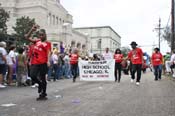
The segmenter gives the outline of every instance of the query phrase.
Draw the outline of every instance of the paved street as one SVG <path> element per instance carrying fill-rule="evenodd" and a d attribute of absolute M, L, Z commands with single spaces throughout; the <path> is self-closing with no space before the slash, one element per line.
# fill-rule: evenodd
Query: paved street
<path fill-rule="evenodd" d="M 48 83 L 48 101 L 36 101 L 37 93 L 36 95 L 37 90 L 29 87 L 20 87 L 22 88 L 14 87 L 9 87 L 5 89 L 0 89 L 0 116 L 175 116 L 175 82 L 164 77 L 161 81 L 154 82 L 153 73 L 150 72 L 143 74 L 140 86 L 136 86 L 135 83 L 130 83 L 130 79 L 129 76 L 123 76 L 121 83 L 109 82 L 80 82 L 78 78 L 77 83 L 72 83 L 72 80 L 68 80 L 66 79 L 55 82 Z M 5 107 L 1 105 L 8 104 L 11 103 L 15 106 Z"/>

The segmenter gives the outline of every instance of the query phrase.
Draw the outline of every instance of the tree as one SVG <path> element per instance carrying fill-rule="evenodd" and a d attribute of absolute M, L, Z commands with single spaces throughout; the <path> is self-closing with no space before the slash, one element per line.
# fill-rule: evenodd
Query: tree
<path fill-rule="evenodd" d="M 35 19 L 31 19 L 27 16 L 28 17 L 23 16 L 23 17 L 16 19 L 16 23 L 15 27 L 12 27 L 16 33 L 13 35 L 18 39 L 16 39 L 18 46 L 20 46 L 24 44 L 25 43 L 29 44 L 28 43 L 28 41 L 26 41 L 24 36 L 32 27 L 35 23 Z"/>
<path fill-rule="evenodd" d="M 128 47 L 121 47 L 122 54 L 123 54 L 125 58 L 127 56 L 129 51 L 130 51 L 130 48 Z"/>
<path fill-rule="evenodd" d="M 7 27 L 6 22 L 8 21 L 9 17 L 9 13 L 7 12 L 2 8 L 0 8 L 0 40 L 5 40 L 5 39 L 7 35 Z"/>
<path fill-rule="evenodd" d="M 162 38 L 166 41 L 167 41 L 167 42 L 171 48 L 171 28 L 170 27 L 166 27 L 163 32 Z"/>

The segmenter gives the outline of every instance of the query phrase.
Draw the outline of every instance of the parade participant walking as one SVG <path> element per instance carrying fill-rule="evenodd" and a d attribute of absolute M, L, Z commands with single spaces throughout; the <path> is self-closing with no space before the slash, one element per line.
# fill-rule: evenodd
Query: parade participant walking
<path fill-rule="evenodd" d="M 106 48 L 105 51 L 105 53 L 103 53 L 103 58 L 104 60 L 108 60 L 113 59 L 112 53 L 109 52 L 109 48 Z"/>
<path fill-rule="evenodd" d="M 116 81 L 120 82 L 121 76 L 121 71 L 122 67 L 121 63 L 123 59 L 123 54 L 122 54 L 120 49 L 116 49 L 114 56 L 115 62 L 115 83 Z M 117 79 L 117 77 L 118 77 L 118 78 Z"/>
<path fill-rule="evenodd" d="M 78 49 L 74 49 L 72 55 L 71 53 L 70 58 L 71 70 L 73 78 L 73 82 L 77 81 L 76 80 L 76 78 L 78 74 L 77 75 L 78 63 L 79 56 L 78 53 Z"/>
<path fill-rule="evenodd" d="M 152 64 L 154 68 L 155 81 L 158 81 L 156 80 L 161 79 L 162 71 L 163 55 L 162 57 L 162 53 L 161 55 L 159 48 L 155 48 L 154 51 L 154 53 L 153 53 L 151 58 Z"/>
<path fill-rule="evenodd" d="M 139 85 L 140 84 L 141 74 L 143 59 L 143 54 L 142 49 L 137 47 L 137 43 L 134 41 L 130 44 L 132 48 L 132 49 L 128 54 L 128 59 L 130 59 L 132 64 L 131 71 L 132 69 L 131 82 L 134 82 L 135 76 L 136 71 L 137 73 L 136 85 Z"/>
<path fill-rule="evenodd" d="M 39 37 L 37 39 L 33 39 L 31 38 L 31 34 L 38 29 L 38 26 L 36 25 L 34 25 L 30 31 L 25 35 L 26 39 L 34 43 L 33 51 L 32 53 L 31 70 L 30 75 L 33 81 L 39 84 L 38 90 L 39 96 L 37 99 L 38 100 L 43 100 L 47 99 L 46 87 L 47 87 L 46 77 L 48 66 L 50 66 L 50 59 L 51 43 L 47 41 L 46 32 L 44 29 L 40 29 L 39 32 Z"/>

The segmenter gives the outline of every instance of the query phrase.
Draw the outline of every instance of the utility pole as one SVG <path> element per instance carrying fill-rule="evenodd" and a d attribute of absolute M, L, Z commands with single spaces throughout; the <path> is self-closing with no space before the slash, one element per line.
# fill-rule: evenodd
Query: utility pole
<path fill-rule="evenodd" d="M 174 43 L 174 0 L 172 0 L 171 6 L 172 4 L 171 13 L 171 51 L 175 49 L 174 46 L 175 46 Z"/>
<path fill-rule="evenodd" d="M 158 38 L 159 36 L 158 42 L 159 48 L 160 50 L 160 44 L 161 34 L 161 30 L 164 28 L 161 28 L 161 19 L 159 17 L 159 23 L 157 28 L 154 29 L 157 30 L 158 30 Z"/>

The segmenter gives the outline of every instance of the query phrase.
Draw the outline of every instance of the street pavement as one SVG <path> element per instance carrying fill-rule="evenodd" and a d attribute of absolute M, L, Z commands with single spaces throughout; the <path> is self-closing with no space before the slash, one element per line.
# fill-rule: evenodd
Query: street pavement
<path fill-rule="evenodd" d="M 66 79 L 48 83 L 48 100 L 44 101 L 36 101 L 36 97 L 38 97 L 37 90 L 30 87 L 8 87 L 4 89 L 0 89 L 0 116 L 175 116 L 175 82 L 164 76 L 161 81 L 154 81 L 154 77 L 151 71 L 146 73 L 142 75 L 140 86 L 136 86 L 136 84 L 130 82 L 130 76 L 126 75 L 122 75 L 121 81 L 120 83 L 110 82 L 83 82 L 78 79 L 76 83 L 72 83 L 72 79 Z M 6 105 L 11 105 L 12 106 L 3 106 Z"/>

